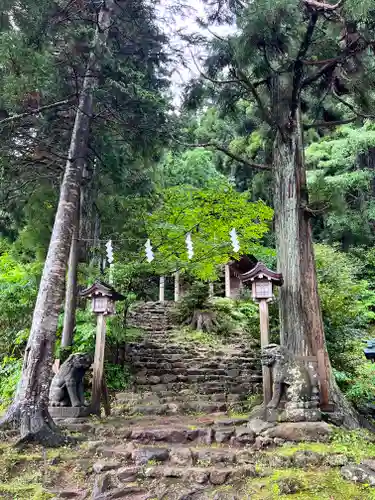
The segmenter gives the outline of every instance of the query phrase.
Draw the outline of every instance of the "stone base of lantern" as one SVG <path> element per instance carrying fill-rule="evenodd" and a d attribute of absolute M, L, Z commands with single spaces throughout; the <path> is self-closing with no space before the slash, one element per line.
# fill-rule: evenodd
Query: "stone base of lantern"
<path fill-rule="evenodd" d="M 266 409 L 266 421 L 274 423 L 279 422 L 316 422 L 321 420 L 322 418 L 320 409 L 316 407 L 308 407 L 307 403 L 305 407 L 301 406 L 292 405 L 286 404 L 283 409 Z"/>
<path fill-rule="evenodd" d="M 91 412 L 90 407 L 80 406 L 82 407 L 59 407 L 49 407 L 48 411 L 49 411 L 50 416 L 54 419 L 80 418 L 89 416 Z"/>

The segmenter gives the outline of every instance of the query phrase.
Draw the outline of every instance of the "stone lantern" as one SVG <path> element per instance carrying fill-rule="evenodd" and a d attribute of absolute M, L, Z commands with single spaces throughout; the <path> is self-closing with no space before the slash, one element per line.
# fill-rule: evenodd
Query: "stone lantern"
<path fill-rule="evenodd" d="M 111 286 L 97 280 L 92 286 L 80 292 L 81 297 L 91 299 L 92 308 L 92 312 L 97 315 L 97 324 L 95 350 L 93 370 L 92 396 L 91 407 L 91 413 L 100 414 L 100 401 L 103 393 L 104 397 L 106 414 L 110 414 L 109 404 L 107 396 L 107 391 L 104 379 L 104 362 L 105 348 L 106 326 L 106 317 L 115 314 L 115 301 L 124 300 L 124 296 L 114 290 Z"/>

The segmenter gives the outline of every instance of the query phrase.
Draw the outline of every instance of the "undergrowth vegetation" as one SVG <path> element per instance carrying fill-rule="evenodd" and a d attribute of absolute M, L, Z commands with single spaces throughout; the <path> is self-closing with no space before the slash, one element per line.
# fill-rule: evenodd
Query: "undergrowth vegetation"
<path fill-rule="evenodd" d="M 330 246 L 319 244 L 315 247 L 321 303 L 323 310 L 328 349 L 338 383 L 353 403 L 359 408 L 363 408 L 375 399 L 375 366 L 364 359 L 362 339 L 371 337 L 375 313 L 375 294 L 371 282 L 366 279 L 372 269 L 372 261 L 361 261 L 356 255 L 345 254 Z M 9 246 L 2 243 L 0 259 L 0 299 L 2 306 L 0 310 L 0 399 L 2 408 L 9 403 L 16 387 L 22 365 L 22 355 L 26 344 L 41 268 L 40 264 L 21 263 L 11 252 Z M 184 326 L 177 337 L 186 342 L 215 345 L 238 333 L 247 336 L 251 342 L 260 342 L 258 306 L 246 294 L 236 301 L 218 297 L 210 300 L 207 283 L 196 280 L 180 302 L 175 314 L 175 320 Z M 126 326 L 126 309 L 136 297 L 133 293 L 126 304 L 118 303 L 117 315 L 109 319 L 107 330 L 108 352 L 116 350 L 117 346 L 140 339 L 144 332 Z M 94 315 L 87 309 L 77 309 L 73 352 L 93 352 L 96 326 Z M 127 386 L 131 377 L 128 367 L 120 367 L 108 361 L 106 365 L 107 384 L 111 390 L 121 390 Z M 270 306 L 270 321 L 271 341 L 278 342 L 278 315 L 277 300 Z M 59 340 L 62 328 L 62 316 L 59 324 L 56 357 L 59 353 Z M 199 315 L 204 315 L 205 319 L 197 330 Z M 125 281 L 125 289 L 130 284 Z M 81 279 L 88 279 L 84 274 Z"/>

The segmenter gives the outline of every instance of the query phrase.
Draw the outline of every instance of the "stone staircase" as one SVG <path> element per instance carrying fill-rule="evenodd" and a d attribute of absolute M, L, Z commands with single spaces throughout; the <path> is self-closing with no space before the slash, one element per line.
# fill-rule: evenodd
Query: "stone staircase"
<path fill-rule="evenodd" d="M 143 329 L 146 333 L 141 342 L 130 343 L 126 347 L 125 358 L 135 374 L 131 390 L 117 395 L 118 411 L 124 413 L 156 415 L 170 415 L 178 413 L 210 413 L 231 411 L 240 411 L 250 395 L 261 392 L 261 370 L 259 356 L 251 341 L 240 335 L 229 337 L 212 345 L 191 342 L 175 330 L 170 318 L 173 303 L 158 303 L 150 302 L 136 305 L 128 314 L 128 325 Z"/>
<path fill-rule="evenodd" d="M 337 482 L 339 469 L 352 471 L 347 466 L 352 458 L 344 455 L 341 444 L 336 450 L 329 442 L 335 434 L 326 422 L 269 423 L 256 418 L 249 420 L 247 415 L 233 416 L 230 411 L 234 405 L 241 405 L 249 395 L 260 390 L 260 365 L 249 340 L 236 335 L 214 345 L 194 344 L 188 339 L 183 339 L 173 328 L 168 313 L 172 309 L 169 304 L 146 303 L 135 307 L 129 315 L 130 324 L 144 328 L 146 334 L 142 341 L 127 345 L 126 358 L 136 372 L 132 389 L 116 395 L 117 401 L 112 416 L 104 419 L 84 418 L 57 421 L 59 425 L 80 438 L 76 447 L 69 451 L 64 464 L 61 458 L 51 457 L 49 471 L 56 477 L 52 488 L 44 478 L 44 487 L 55 499 L 72 498 L 79 500 L 226 500 L 271 499 L 293 494 L 293 498 L 325 498 L 325 485 Z M 308 486 L 312 481 L 312 474 L 317 477 L 317 484 L 327 477 L 321 489 L 314 485 L 311 490 L 318 488 L 318 497 L 309 495 Z M 307 471 L 302 480 L 293 477 Z M 348 486 L 340 483 L 340 492 Z M 317 452 L 316 441 L 322 442 Z M 373 464 L 375 477 L 375 460 L 368 460 Z M 370 498 L 359 494 L 356 498 Z M 62 471 L 53 471 L 60 466 Z"/>
<path fill-rule="evenodd" d="M 303 468 L 318 464 L 330 467 L 341 467 L 349 461 L 343 454 L 327 455 L 310 452 L 299 452 L 279 455 L 274 451 L 269 453 L 268 449 L 283 445 L 287 440 L 296 442 L 327 441 L 332 431 L 327 423 L 270 424 L 257 419 L 248 422 L 247 418 L 230 418 L 223 416 L 207 416 L 194 417 L 177 415 L 161 417 L 138 416 L 127 418 L 112 417 L 101 422 L 96 422 L 89 419 L 78 419 L 73 422 L 59 422 L 66 430 L 84 434 L 86 442 L 82 445 L 79 455 L 80 470 L 86 470 L 85 490 L 68 497 L 80 500 L 88 498 L 95 500 L 129 499 L 138 500 L 242 500 L 253 497 L 248 493 L 248 480 L 254 481 L 252 487 L 258 488 L 261 496 L 262 486 L 261 478 L 272 475 L 274 468 Z M 93 493 L 87 497 L 88 490 Z M 56 498 L 68 498 L 63 495 Z"/>

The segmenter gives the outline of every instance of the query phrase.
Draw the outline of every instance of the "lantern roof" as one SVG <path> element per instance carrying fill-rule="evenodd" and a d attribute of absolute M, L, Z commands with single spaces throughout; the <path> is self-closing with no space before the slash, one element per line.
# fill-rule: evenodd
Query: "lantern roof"
<path fill-rule="evenodd" d="M 277 273 L 267 268 L 262 262 L 258 262 L 251 270 L 247 272 L 240 275 L 240 279 L 245 283 L 251 281 L 256 281 L 262 279 L 266 279 L 270 281 L 275 285 L 280 286 L 283 284 L 283 277 L 281 273 Z"/>
<path fill-rule="evenodd" d="M 80 296 L 86 298 L 91 298 L 95 296 L 99 296 L 108 297 L 114 301 L 118 301 L 125 300 L 125 296 L 117 292 L 114 288 L 107 284 L 99 280 L 94 283 L 94 284 L 87 288 L 83 290 L 79 293 Z"/>

